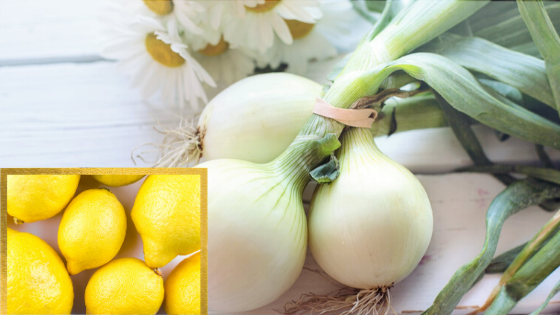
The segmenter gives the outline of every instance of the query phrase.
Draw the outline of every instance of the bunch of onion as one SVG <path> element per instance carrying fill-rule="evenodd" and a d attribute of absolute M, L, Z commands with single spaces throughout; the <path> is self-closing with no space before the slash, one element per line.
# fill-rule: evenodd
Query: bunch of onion
<path fill-rule="evenodd" d="M 155 166 L 162 167 L 179 167 L 197 163 L 202 156 L 206 161 L 217 159 L 237 159 L 260 163 L 266 163 L 271 161 L 287 149 L 307 121 L 312 116 L 315 100 L 325 94 L 323 86 L 306 78 L 286 73 L 269 73 L 254 76 L 241 80 L 227 88 L 210 101 L 201 114 L 196 127 L 183 122 L 178 129 L 163 131 L 166 135 L 160 147 L 163 154 Z M 385 105 L 381 114 L 372 129 L 372 134 L 379 136 L 416 129 L 431 128 L 446 126 L 446 121 L 433 95 L 422 95 L 397 101 L 387 97 L 394 96 L 407 96 L 412 93 L 397 88 L 409 81 L 386 80 L 384 84 L 386 93 L 375 105 Z"/>
<path fill-rule="evenodd" d="M 302 270 L 307 243 L 307 226 L 301 198 L 303 189 L 311 177 L 310 172 L 322 164 L 340 145 L 338 138 L 344 126 L 336 121 L 313 114 L 291 144 L 281 155 L 268 163 L 262 164 L 233 159 L 219 159 L 203 163 L 197 166 L 208 169 L 208 218 L 210 224 L 208 246 L 208 274 L 209 310 L 217 312 L 231 312 L 251 310 L 265 305 L 275 300 L 292 285 Z M 377 65 L 395 59 L 446 31 L 483 6 L 483 2 L 444 1 L 435 3 L 427 0 L 419 0 L 408 7 L 378 34 L 372 33 L 362 42 L 324 97 L 325 101 L 337 108 L 348 108 L 363 97 L 375 94 L 386 77 L 371 69 Z M 419 247 L 406 265 L 410 267 L 417 263 L 417 255 L 425 249 L 427 234 L 423 234 L 423 239 L 415 244 Z M 392 281 L 397 281 L 406 275 L 400 274 Z M 410 268 L 402 268 L 403 272 L 408 273 Z M 409 176 L 402 176 L 408 180 L 414 180 Z M 369 291 L 377 288 L 368 286 Z M 425 222 L 430 220 L 426 215 Z"/>

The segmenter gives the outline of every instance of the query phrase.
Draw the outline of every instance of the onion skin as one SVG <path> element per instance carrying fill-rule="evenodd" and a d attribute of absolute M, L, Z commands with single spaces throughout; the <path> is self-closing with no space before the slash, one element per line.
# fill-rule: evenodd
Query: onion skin
<path fill-rule="evenodd" d="M 209 309 L 213 312 L 223 313 L 248 311 L 271 303 L 291 287 L 300 274 L 304 264 L 307 242 L 307 224 L 301 200 L 303 189 L 288 180 L 278 176 L 272 170 L 253 163 L 237 160 L 215 160 L 200 164 L 196 167 L 208 168 L 208 293 Z"/>
<path fill-rule="evenodd" d="M 198 124 L 198 131 L 203 151 L 202 155 L 207 161 L 217 159 L 239 159 L 259 163 L 267 163 L 281 155 L 292 142 L 312 114 L 316 97 L 322 97 L 324 93 L 322 85 L 308 79 L 296 75 L 285 73 L 271 73 L 248 77 L 232 85 L 223 91 L 210 101 L 201 115 Z"/>
<path fill-rule="evenodd" d="M 420 261 L 428 247 L 433 232 L 433 217 L 430 203 L 424 188 L 412 173 L 402 166 L 383 155 L 375 145 L 371 131 L 364 129 L 350 129 L 343 136 L 343 144 L 339 157 L 341 172 L 339 178 L 329 185 L 321 185 L 315 193 L 311 205 L 309 217 L 309 241 L 311 252 L 322 269 L 339 282 L 354 288 L 367 289 L 389 286 L 400 281 L 410 274 Z"/>
<path fill-rule="evenodd" d="M 227 159 L 215 160 L 203 163 L 197 167 L 208 169 L 208 291 L 209 309 L 214 312 L 238 312 L 251 310 L 273 302 L 291 287 L 298 277 L 303 267 L 307 246 L 307 224 L 302 202 L 303 191 L 310 178 L 309 172 L 341 146 L 336 134 L 330 133 L 321 138 L 308 138 L 294 142 L 281 156 L 267 164 L 257 164 L 247 161 Z"/>

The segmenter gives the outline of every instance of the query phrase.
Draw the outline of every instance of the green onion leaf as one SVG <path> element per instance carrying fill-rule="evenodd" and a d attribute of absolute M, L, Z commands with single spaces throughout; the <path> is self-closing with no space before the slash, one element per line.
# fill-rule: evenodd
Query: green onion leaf
<path fill-rule="evenodd" d="M 509 1 L 497 2 L 493 1 L 484 8 L 485 9 L 479 11 L 465 21 L 464 23 L 468 23 L 468 26 L 461 24 L 451 30 L 457 33 L 457 29 L 468 27 L 472 33 L 477 32 L 485 28 L 490 27 L 515 17 L 519 17 L 519 14 L 516 3 Z"/>
<path fill-rule="evenodd" d="M 536 152 L 540 160 L 544 167 L 549 168 L 554 168 L 554 166 L 551 159 L 550 158 L 542 145 L 535 145 Z"/>
<path fill-rule="evenodd" d="M 412 130 L 445 127 L 449 125 L 443 113 L 433 95 L 418 95 L 403 99 L 390 98 L 386 102 L 372 127 L 372 133 L 376 136 L 389 135 L 396 133 Z"/>
<path fill-rule="evenodd" d="M 391 73 L 398 70 L 403 70 L 417 79 L 424 81 L 440 94 L 453 107 L 484 124 L 504 133 L 532 142 L 560 149 L 560 126 L 498 95 L 492 95 L 484 89 L 471 73 L 454 62 L 442 56 L 429 53 L 415 53 L 403 57 L 393 62 L 389 62 L 373 69 L 368 75 L 374 77 L 379 83 Z"/>
<path fill-rule="evenodd" d="M 378 19 L 380 10 L 376 7 L 368 5 L 370 1 L 353 1 L 351 2 L 355 11 L 366 20 L 373 24 L 375 24 Z M 377 5 L 382 7 L 384 5 L 383 2 L 382 2 Z"/>
<path fill-rule="evenodd" d="M 526 245 L 506 270 L 502 276 L 498 285 L 493 290 L 484 305 L 479 309 L 477 311 L 481 312 L 485 310 L 494 303 L 504 285 L 510 282 L 525 264 L 525 263 L 533 258 L 535 254 L 541 251 L 547 246 L 548 242 L 554 239 L 554 235 L 559 234 L 560 222 L 560 212 L 559 210 L 532 239 Z"/>
<path fill-rule="evenodd" d="M 560 232 L 554 235 L 546 245 L 545 245 L 518 270 L 515 274 L 500 291 L 500 292 L 490 307 L 485 314 L 488 315 L 497 315 L 501 314 L 506 315 L 517 303 L 520 300 L 532 291 L 556 269 L 560 266 L 560 251 L 557 249 L 560 248 Z"/>
<path fill-rule="evenodd" d="M 519 105 L 523 105 L 523 94 L 517 89 L 513 87 L 502 82 L 487 79 L 483 78 L 477 78 L 479 82 L 495 91 L 496 92 Z"/>
<path fill-rule="evenodd" d="M 444 34 L 437 40 L 433 41 L 421 48 L 424 51 L 436 53 L 446 57 L 466 68 L 486 75 L 489 77 L 507 84 L 519 90 L 552 107 L 556 107 L 552 91 L 547 78 L 547 74 L 544 62 L 537 58 L 507 49 L 480 38 L 472 37 L 465 37 L 449 34 Z"/>
<path fill-rule="evenodd" d="M 371 31 L 366 35 L 366 39 L 369 40 L 373 39 L 376 36 L 387 26 L 394 17 L 393 13 L 392 6 L 395 3 L 391 0 L 387 0 L 384 8 L 379 18 L 376 22 Z"/>
<path fill-rule="evenodd" d="M 560 113 L 560 38 L 555 30 L 550 18 L 547 13 L 541 0 L 529 2 L 518 0 L 519 10 L 541 55 L 545 61 L 548 78 L 556 103 L 556 108 Z"/>
<path fill-rule="evenodd" d="M 335 80 L 345 67 L 352 55 L 352 53 L 348 53 L 341 59 L 336 63 L 334 67 L 331 71 L 327 76 L 327 80 L 331 81 L 331 82 Z"/>
<path fill-rule="evenodd" d="M 457 0 L 447 1 L 417 0 L 402 9 L 391 21 L 386 27 L 368 42 L 368 36 L 358 47 L 352 55 L 342 74 L 357 70 L 369 70 L 376 66 L 398 58 L 435 38 L 469 17 L 487 4 L 489 0 L 475 1 L 461 1 Z"/>
<path fill-rule="evenodd" d="M 514 6 L 508 14 L 492 16 L 488 17 L 488 27 L 481 29 L 476 29 L 472 32 L 474 36 L 481 37 L 486 39 L 501 46 L 515 50 L 519 47 L 525 46 L 525 52 L 528 46 L 532 46 L 536 48 L 529 32 L 520 14 L 518 9 Z M 550 2 L 545 5 L 550 17 L 556 28 L 560 28 L 560 3 L 556 2 Z M 489 8 L 506 9 L 505 5 L 509 2 L 498 2 L 490 4 Z M 475 28 L 479 22 L 475 21 L 470 21 L 471 28 Z M 473 16 L 473 20 L 481 13 L 488 10 L 484 9 Z M 537 51 L 536 57 L 540 56 Z"/>
<path fill-rule="evenodd" d="M 353 1 L 356 2 L 363 2 L 365 6 L 368 10 L 373 12 L 377 12 L 381 13 L 384 9 L 386 7 L 385 3 L 387 2 L 385 1 L 372 1 L 364 0 L 362 1 Z"/>
<path fill-rule="evenodd" d="M 541 306 L 536 310 L 529 315 L 537 315 L 541 313 L 545 308 L 553 297 L 560 292 L 560 280 L 551 291 L 547 298 Z"/>
<path fill-rule="evenodd" d="M 455 135 L 467 153 L 476 165 L 492 165 L 492 163 L 485 154 L 476 136 L 470 127 L 469 117 L 463 113 L 460 112 L 454 108 L 444 99 L 438 94 L 435 95 Z"/>
<path fill-rule="evenodd" d="M 436 93 L 435 96 L 455 135 L 467 153 L 476 165 L 487 166 L 491 166 L 492 162 L 486 156 L 476 136 L 470 127 L 471 123 L 469 117 L 455 109 L 440 95 Z M 516 180 L 507 174 L 496 174 L 495 177 L 507 186 Z"/>
<path fill-rule="evenodd" d="M 509 250 L 505 252 L 494 258 L 485 270 L 485 273 L 492 274 L 499 273 L 503 273 L 511 264 L 523 249 L 527 243 L 524 243 Z"/>
<path fill-rule="evenodd" d="M 560 196 L 560 186 L 532 180 L 520 180 L 511 184 L 494 199 L 489 207 L 486 218 L 486 237 L 483 248 L 480 254 L 470 262 L 462 266 L 452 277 L 449 282 L 439 294 L 436 298 L 432 306 L 422 314 L 439 315 L 451 314 L 462 297 L 471 287 L 475 281 L 490 263 L 493 256 L 496 250 L 501 230 L 506 219 L 512 215 L 530 206 L 535 205 L 549 199 Z"/>

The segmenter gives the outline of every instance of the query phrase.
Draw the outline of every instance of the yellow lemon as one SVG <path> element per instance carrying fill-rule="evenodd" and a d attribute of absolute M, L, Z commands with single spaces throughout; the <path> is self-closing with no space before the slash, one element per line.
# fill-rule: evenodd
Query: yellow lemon
<path fill-rule="evenodd" d="M 50 218 L 54 216 L 64 209 L 75 193 L 80 179 L 80 175 L 7 175 L 7 212 L 16 219 L 16 223 L 28 222 L 29 223 Z"/>
<path fill-rule="evenodd" d="M 67 267 L 70 274 L 74 275 L 86 269 L 96 268 L 105 264 L 115 257 L 122 245 L 126 234 L 127 224 L 126 215 L 123 207 L 114 195 L 108 189 L 90 189 L 81 193 L 73 199 L 66 209 L 59 227 L 58 236 L 58 242 L 60 250 L 67 261 Z"/>
<path fill-rule="evenodd" d="M 131 184 L 136 182 L 143 178 L 146 175 L 93 175 L 94 178 L 99 182 L 108 186 L 115 187 L 123 186 Z"/>
<path fill-rule="evenodd" d="M 70 314 L 73 304 L 73 289 L 72 282 L 60 257 L 48 244 L 36 236 L 28 233 L 23 233 L 7 228 L 7 314 Z"/>
<path fill-rule="evenodd" d="M 151 269 L 141 260 L 134 258 L 122 258 L 113 261 L 96 271 L 88 282 L 85 292 L 85 301 L 87 314 L 155 314 L 160 308 L 164 298 L 164 284 L 159 270 L 155 271 Z"/>
<path fill-rule="evenodd" d="M 200 252 L 185 259 L 175 267 L 165 282 L 165 296 L 164 307 L 167 314 L 200 314 L 201 308 L 200 300 L 201 292 L 201 265 Z"/>
<path fill-rule="evenodd" d="M 131 214 L 133 222 L 143 241 L 146 264 L 152 268 L 163 267 L 178 255 L 188 255 L 200 249 L 200 175 L 151 175 L 146 178 L 137 195 Z"/>

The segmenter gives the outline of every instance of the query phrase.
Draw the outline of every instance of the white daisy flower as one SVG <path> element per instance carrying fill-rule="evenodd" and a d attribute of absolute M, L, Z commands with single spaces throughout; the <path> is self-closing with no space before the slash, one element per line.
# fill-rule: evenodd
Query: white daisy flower
<path fill-rule="evenodd" d="M 237 17 L 244 18 L 246 12 L 246 8 L 253 8 L 260 4 L 264 4 L 266 0 L 230 0 L 226 1 L 206 1 L 200 2 L 205 5 L 209 20 L 209 23 L 213 29 L 219 29 L 222 23 L 222 21 L 227 14 L 232 14 Z"/>
<path fill-rule="evenodd" d="M 251 56 L 252 54 L 242 48 L 232 49 L 228 43 L 222 38 L 217 45 L 208 44 L 203 48 L 193 52 L 193 55 L 208 72 L 217 82 L 227 86 L 253 73 L 254 72 L 255 64 Z"/>
<path fill-rule="evenodd" d="M 193 20 L 202 31 L 202 33 L 198 32 L 188 32 L 190 41 L 194 43 L 202 43 L 200 48 L 204 48 L 207 44 L 216 45 L 224 38 L 221 30 L 222 20 L 227 20 L 232 15 L 242 18 L 245 16 L 246 8 L 253 8 L 260 4 L 265 3 L 265 0 L 199 0 L 198 4 L 204 6 L 204 11 L 196 16 Z"/>
<path fill-rule="evenodd" d="M 203 29 L 198 24 L 200 14 L 205 11 L 205 7 L 196 1 L 182 0 L 125 0 L 123 4 L 130 10 L 134 11 L 138 14 L 161 19 L 166 23 L 170 19 L 175 19 L 184 29 L 186 31 L 196 34 L 204 34 Z"/>
<path fill-rule="evenodd" d="M 223 21 L 222 30 L 224 34 L 224 39 L 235 47 L 240 46 L 250 50 L 257 51 L 263 53 L 273 45 L 275 33 L 285 44 L 291 44 L 293 39 L 287 24 L 286 20 L 295 20 L 307 23 L 314 23 L 322 16 L 318 0 L 265 0 L 264 3 L 258 4 L 254 7 L 245 7 L 246 12 L 245 17 L 241 17 L 233 15 L 227 15 L 225 21 Z"/>
<path fill-rule="evenodd" d="M 207 16 L 203 15 L 199 16 L 200 22 L 198 22 L 198 26 L 202 29 L 202 34 L 198 34 L 187 31 L 183 32 L 183 37 L 190 46 L 192 50 L 197 50 L 202 49 L 208 45 L 218 45 L 222 39 L 222 32 L 218 29 L 213 28 L 208 21 L 204 21 Z"/>
<path fill-rule="evenodd" d="M 193 55 L 209 73 L 214 80 L 226 86 L 231 84 L 241 79 L 254 72 L 255 64 L 254 59 L 256 59 L 256 54 L 241 47 L 232 48 L 229 43 L 225 41 L 219 32 L 217 40 L 208 36 L 200 36 L 185 32 L 183 35 L 184 42 L 188 43 Z"/>
<path fill-rule="evenodd" d="M 293 39 L 292 45 L 286 44 L 278 38 L 275 38 L 274 45 L 257 59 L 259 68 L 269 65 L 273 68 L 278 68 L 282 62 L 288 65 L 286 71 L 301 75 L 306 74 L 308 62 L 312 60 L 323 60 L 337 56 L 337 48 L 343 51 L 352 50 L 369 29 L 370 24 L 358 15 L 353 8 L 350 0 L 321 0 L 321 9 L 324 15 L 316 24 L 312 24 L 288 19 L 287 24 Z"/>
<path fill-rule="evenodd" d="M 153 18 L 138 16 L 135 23 L 127 23 L 125 10 L 117 18 L 108 16 L 108 21 L 115 22 L 101 54 L 105 57 L 119 60 L 118 67 L 133 76 L 132 86 L 140 89 L 144 98 L 150 98 L 159 92 L 164 100 L 168 103 L 183 105 L 188 102 L 195 110 L 199 109 L 199 101 L 206 103 L 207 99 L 202 82 L 215 87 L 214 81 L 202 67 L 187 51 L 187 46 L 181 39 L 175 22 L 170 20 L 167 28 L 158 20 Z"/>

